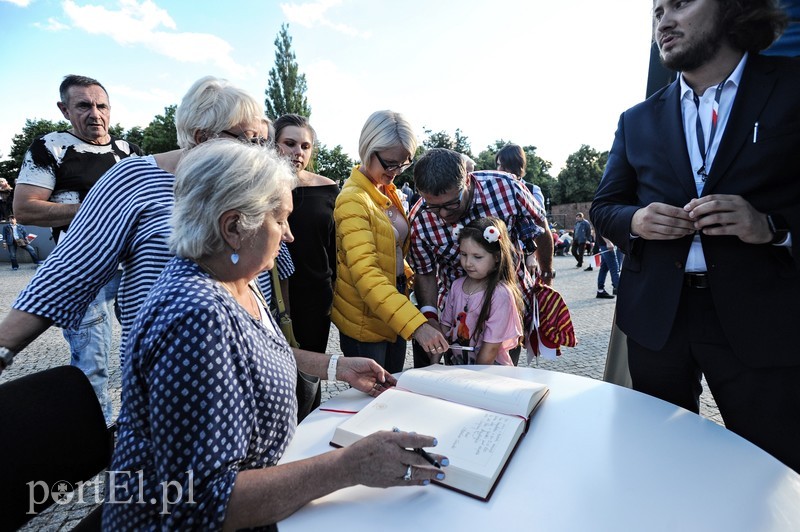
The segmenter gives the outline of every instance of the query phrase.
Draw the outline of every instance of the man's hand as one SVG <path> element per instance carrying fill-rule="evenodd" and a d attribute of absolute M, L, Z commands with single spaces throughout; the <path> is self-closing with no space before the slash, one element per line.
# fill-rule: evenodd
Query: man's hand
<path fill-rule="evenodd" d="M 770 242 L 772 238 L 772 233 L 768 224 L 766 215 L 756 210 L 747 200 L 737 195 L 729 195 L 715 194 L 692 200 L 683 208 L 694 223 L 694 228 L 706 235 L 713 236 L 726 235 L 737 236 L 741 241 L 751 244 L 762 244 Z"/>
<path fill-rule="evenodd" d="M 661 203 L 652 203 L 647 206 L 639 209 L 634 214 L 631 221 L 630 233 L 648 240 L 671 240 L 681 238 L 696 232 L 695 221 L 685 209 Z"/>
<path fill-rule="evenodd" d="M 348 383 L 351 386 L 363 392 L 374 396 L 378 395 L 388 388 L 396 385 L 396 379 L 376 362 L 371 359 L 360 357 L 342 357 L 338 359 L 337 372 L 337 378 Z"/>

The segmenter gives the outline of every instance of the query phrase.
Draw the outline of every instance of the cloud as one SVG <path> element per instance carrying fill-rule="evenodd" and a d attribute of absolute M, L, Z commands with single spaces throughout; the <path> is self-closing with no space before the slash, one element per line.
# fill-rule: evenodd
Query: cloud
<path fill-rule="evenodd" d="M 296 3 L 280 4 L 281 10 L 289 22 L 295 23 L 307 28 L 322 27 L 326 27 L 349 36 L 360 36 L 367 37 L 371 34 L 359 30 L 348 25 L 334 22 L 325 17 L 325 13 L 331 8 L 335 7 L 341 4 L 341 0 L 320 0 L 316 2 L 304 3 L 300 4 Z"/>
<path fill-rule="evenodd" d="M 32 0 L 0 0 L 4 2 L 13 4 L 19 7 L 27 7 L 31 4 Z"/>
<path fill-rule="evenodd" d="M 61 31 L 66 30 L 70 28 L 68 25 L 64 24 L 53 17 L 49 17 L 46 24 L 40 23 L 34 23 L 33 26 L 39 29 L 47 31 Z"/>
<path fill-rule="evenodd" d="M 231 56 L 233 48 L 225 39 L 206 33 L 177 32 L 177 25 L 167 11 L 161 8 L 152 1 L 120 0 L 118 10 L 112 10 L 103 6 L 93 5 L 78 6 L 73 0 L 65 0 L 63 4 L 64 12 L 74 26 L 92 34 L 104 35 L 110 37 L 120 44 L 126 46 L 143 46 L 161 55 L 186 63 L 213 63 L 235 77 L 250 74 L 251 69 L 238 64 Z"/>

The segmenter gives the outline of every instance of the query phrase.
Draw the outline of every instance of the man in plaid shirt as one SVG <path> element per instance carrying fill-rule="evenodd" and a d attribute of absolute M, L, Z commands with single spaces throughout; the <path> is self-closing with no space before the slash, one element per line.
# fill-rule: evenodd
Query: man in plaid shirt
<path fill-rule="evenodd" d="M 457 238 L 453 231 L 478 218 L 492 216 L 502 219 L 506 224 L 515 248 L 526 260 L 518 262 L 518 280 L 526 302 L 524 329 L 530 328 L 531 312 L 528 303 L 532 296 L 533 280 L 531 273 L 536 271 L 538 259 L 539 275 L 544 283 L 551 284 L 555 273 L 552 269 L 553 243 L 543 206 L 538 203 L 521 181 L 511 174 L 495 171 L 466 172 L 463 158 L 455 151 L 438 148 L 428 151 L 416 164 L 414 171 L 415 185 L 422 199 L 411 209 L 411 237 L 410 260 L 415 273 L 414 290 L 420 309 L 432 325 L 439 327 L 438 312 L 453 281 L 466 274 L 460 264 Z M 428 355 L 414 344 L 414 367 L 429 365 Z"/>

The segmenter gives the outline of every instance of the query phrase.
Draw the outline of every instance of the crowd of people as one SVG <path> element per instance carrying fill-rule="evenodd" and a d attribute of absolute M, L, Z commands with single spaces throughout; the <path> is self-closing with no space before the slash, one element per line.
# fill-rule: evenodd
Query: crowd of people
<path fill-rule="evenodd" d="M 400 432 L 376 433 L 355 445 L 292 464 L 276 465 L 295 431 L 300 402 L 295 392 L 299 372 L 346 383 L 374 397 L 393 385 L 412 341 L 415 368 L 439 363 L 516 365 L 534 323 L 536 287 L 554 284 L 553 255 L 571 253 L 580 269 L 588 253 L 599 267 L 596 298 L 616 298 L 619 329 L 628 334 L 632 387 L 697 412 L 700 375 L 705 373 L 727 426 L 800 471 L 800 402 L 796 393 L 800 365 L 784 339 L 751 332 L 791 327 L 798 310 L 800 279 L 792 237 L 798 228 L 796 125 L 782 118 L 799 115 L 800 66 L 791 60 L 769 60 L 757 53 L 770 44 L 786 21 L 771 0 L 736 8 L 760 14 L 741 24 L 726 0 L 699 0 L 687 3 L 654 0 L 654 34 L 664 62 L 682 75 L 658 95 L 624 113 L 588 220 L 578 212 L 573 230 L 551 231 L 540 189 L 524 180 L 526 161 L 523 148 L 510 144 L 498 151 L 493 170 L 475 170 L 472 161 L 451 149 L 431 148 L 418 158 L 414 128 L 403 114 L 383 109 L 368 116 L 359 137 L 359 162 L 342 185 L 309 170 L 318 138 L 307 117 L 287 113 L 270 123 L 254 96 L 211 75 L 194 82 L 175 111 L 179 150 L 152 155 L 108 134 L 111 107 L 106 89 L 92 77 L 66 76 L 58 105 L 72 129 L 38 137 L 27 152 L 14 195 L 14 212 L 26 223 L 53 228 L 58 243 L 0 324 L 0 370 L 51 324 L 64 329 L 73 362 L 87 373 L 109 422 L 113 419 L 107 387 L 111 316 L 116 313 L 122 326 L 122 396 L 113 469 L 145 472 L 119 487 L 118 501 L 132 493 L 161 502 L 166 479 L 194 487 L 195 504 L 163 508 L 138 504 L 106 504 L 104 528 L 236 528 L 272 525 L 314 499 L 348 485 L 393 486 L 424 485 L 447 474 L 408 449 L 436 446 L 435 436 Z M 39 259 L 13 215 L 2 231 L 15 267 L 17 246 Z M 730 299 L 742 297 L 741 282 L 761 270 L 746 301 L 775 312 L 741 313 Z M 337 327 L 343 356 L 325 354 L 332 323 Z M 293 321 L 292 346 L 281 328 L 279 298 Z M 395 179 L 413 165 L 413 187 L 397 188 Z M 738 131 L 753 122 L 752 144 Z"/>

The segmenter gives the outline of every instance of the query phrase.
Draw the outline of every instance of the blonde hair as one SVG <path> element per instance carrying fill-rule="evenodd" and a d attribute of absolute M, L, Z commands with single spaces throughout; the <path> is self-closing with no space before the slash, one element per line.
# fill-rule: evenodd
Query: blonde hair
<path fill-rule="evenodd" d="M 183 98 L 175 114 L 178 145 L 182 148 L 191 148 L 199 144 L 196 134 L 200 133 L 203 140 L 212 138 L 224 131 L 239 124 L 258 124 L 263 115 L 263 108 L 249 93 L 231 84 L 226 80 L 210 76 L 206 76 L 196 81 Z"/>
<path fill-rule="evenodd" d="M 415 155 L 418 144 L 411 125 L 402 114 L 389 110 L 375 111 L 367 120 L 362 129 L 359 142 L 359 154 L 362 164 L 369 164 L 370 157 L 378 151 L 401 146 L 409 153 L 412 159 Z"/>

